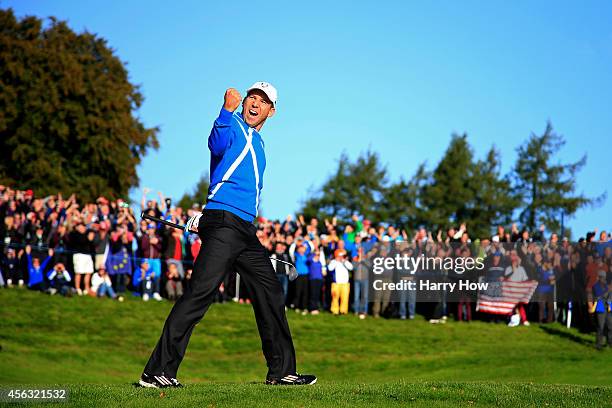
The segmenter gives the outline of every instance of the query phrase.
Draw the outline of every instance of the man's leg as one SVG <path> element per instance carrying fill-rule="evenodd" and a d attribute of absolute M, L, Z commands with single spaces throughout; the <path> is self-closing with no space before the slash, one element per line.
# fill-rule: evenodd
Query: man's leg
<path fill-rule="evenodd" d="M 350 285 L 349 283 L 342 283 L 344 284 L 340 284 L 340 295 L 341 299 L 340 306 L 340 313 L 343 314 L 348 314 L 349 305 Z"/>
<path fill-rule="evenodd" d="M 162 334 L 144 370 L 148 375 L 162 375 L 175 378 L 180 364 L 183 358 L 192 332 L 195 326 L 202 318 L 213 301 L 219 286 L 226 274 L 230 269 L 239 252 L 245 246 L 243 237 L 234 229 L 227 227 L 210 227 L 204 226 L 203 231 L 201 225 L 202 239 L 202 246 L 195 261 L 190 284 L 182 296 L 176 302 L 165 323 Z"/>
<path fill-rule="evenodd" d="M 353 311 L 355 314 L 360 313 L 360 308 L 361 284 L 362 282 L 359 280 L 355 280 L 354 283 L 354 288 L 353 307 Z"/>
<path fill-rule="evenodd" d="M 400 292 L 400 297 L 399 308 L 400 318 L 405 319 L 407 315 L 406 301 L 408 295 L 405 289 Z"/>
<path fill-rule="evenodd" d="M 286 302 L 288 291 L 288 277 L 287 275 L 283 273 L 284 274 L 277 274 L 277 277 L 279 281 L 281 284 L 284 296 L 284 298 L 285 302 Z"/>
<path fill-rule="evenodd" d="M 296 370 L 295 352 L 289 327 L 286 317 L 284 298 L 282 288 L 264 248 L 253 234 L 248 247 L 240 255 L 234 264 L 249 291 L 262 344 L 262 350 L 267 362 L 268 370 L 267 379 L 279 379 L 289 374 L 295 374 Z"/>
<path fill-rule="evenodd" d="M 408 291 L 408 315 L 411 320 L 415 317 L 416 305 L 416 290 L 412 290 Z"/>
<path fill-rule="evenodd" d="M 367 315 L 368 313 L 369 301 L 369 281 L 367 280 L 363 280 L 362 282 L 361 280 L 362 290 L 362 298 L 360 303 L 361 311 L 362 313 Z"/>
<path fill-rule="evenodd" d="M 602 312 L 600 313 L 596 313 L 597 327 L 596 342 L 596 346 L 599 348 L 603 346 L 604 344 L 604 330 L 606 322 L 607 313 L 606 312 Z"/>
<path fill-rule="evenodd" d="M 332 283 L 331 286 L 331 291 L 332 301 L 330 311 L 335 315 L 339 314 L 339 288 L 337 283 Z"/>

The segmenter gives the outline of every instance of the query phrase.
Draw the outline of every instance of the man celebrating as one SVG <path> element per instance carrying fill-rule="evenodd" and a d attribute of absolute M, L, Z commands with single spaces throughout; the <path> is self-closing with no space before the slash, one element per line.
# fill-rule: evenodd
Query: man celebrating
<path fill-rule="evenodd" d="M 224 104 L 209 136 L 208 145 L 211 154 L 209 195 L 205 209 L 187 222 L 186 229 L 198 233 L 202 241 L 202 246 L 196 259 L 189 287 L 175 304 L 165 323 L 161 337 L 146 366 L 139 383 L 145 387 L 181 387 L 176 376 L 194 327 L 204 316 L 226 274 L 233 270 L 239 272 L 252 298 L 252 302 L 268 370 L 266 384 L 279 385 L 298 385 L 315 384 L 316 376 L 297 374 L 294 348 L 286 317 L 283 292 L 270 260 L 256 235 L 256 227 L 251 223 L 257 215 L 265 165 L 264 143 L 259 133 L 266 120 L 276 113 L 277 91 L 270 83 L 258 82 L 248 89 L 244 101 L 236 89 L 230 88 L 225 93 Z M 242 113 L 235 112 L 242 102 Z"/>

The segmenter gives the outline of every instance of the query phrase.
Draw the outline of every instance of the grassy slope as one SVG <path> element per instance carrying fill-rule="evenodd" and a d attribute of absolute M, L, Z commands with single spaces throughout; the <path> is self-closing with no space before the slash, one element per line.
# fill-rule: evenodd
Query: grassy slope
<path fill-rule="evenodd" d="M 603 394 L 612 401 L 610 388 L 555 387 L 531 385 L 501 384 L 510 382 L 603 385 L 610 384 L 611 351 L 595 351 L 592 338 L 558 326 L 509 328 L 487 323 L 450 323 L 444 326 L 433 326 L 424 321 L 374 320 L 359 321 L 352 316 L 336 317 L 326 314 L 315 316 L 301 316 L 288 312 L 298 355 L 298 368 L 304 372 L 313 372 L 320 377 L 320 385 L 315 389 L 297 392 L 308 401 L 331 405 L 334 400 L 348 403 L 354 400 L 418 401 L 477 401 L 493 403 L 496 395 L 505 395 L 509 402 L 522 386 L 534 392 L 525 396 L 524 402 L 550 401 L 569 402 Z M 22 290 L 1 290 L 0 298 L 0 384 L 62 383 L 67 384 L 129 384 L 137 378 L 159 334 L 171 303 L 142 302 L 131 298 L 122 304 L 108 300 L 52 297 Z M 261 401 L 282 399 L 282 392 L 247 383 L 262 381 L 266 372 L 251 308 L 242 304 L 213 305 L 195 331 L 179 376 L 185 383 L 234 382 L 246 384 L 238 386 L 216 385 L 213 394 L 201 391 L 210 389 L 210 384 L 193 385 L 179 395 L 170 391 L 159 401 L 171 401 L 174 397 L 189 404 L 205 394 L 217 399 L 197 401 L 210 403 L 237 402 L 253 393 L 262 395 Z M 135 390 L 125 386 L 114 388 L 75 386 L 75 398 L 80 395 L 105 395 L 109 398 L 126 398 L 135 393 L 147 398 L 159 398 L 159 393 Z M 455 384 L 464 381 L 496 381 L 483 384 Z"/>

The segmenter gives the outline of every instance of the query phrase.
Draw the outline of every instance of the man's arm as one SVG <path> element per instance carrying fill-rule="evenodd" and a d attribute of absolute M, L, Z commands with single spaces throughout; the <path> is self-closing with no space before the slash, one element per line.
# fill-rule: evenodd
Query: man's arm
<path fill-rule="evenodd" d="M 230 126 L 233 113 L 238 107 L 240 105 L 242 98 L 239 92 L 233 88 L 229 88 L 226 92 L 224 98 L 224 104 L 218 117 L 215 121 L 208 140 L 208 146 L 212 154 L 219 157 L 225 150 L 229 144 L 231 137 L 231 128 Z"/>

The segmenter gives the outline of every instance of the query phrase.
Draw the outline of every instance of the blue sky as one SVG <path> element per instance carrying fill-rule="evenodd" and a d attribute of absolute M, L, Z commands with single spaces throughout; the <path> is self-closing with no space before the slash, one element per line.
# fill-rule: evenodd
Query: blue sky
<path fill-rule="evenodd" d="M 567 141 L 558 159 L 572 162 L 587 153 L 588 163 L 578 178 L 578 191 L 594 197 L 606 191 L 611 195 L 600 209 L 584 209 L 566 223 L 578 233 L 593 228 L 612 230 L 612 194 L 610 168 L 612 161 L 612 3 L 606 1 L 572 2 L 566 1 L 464 2 L 328 2 L 230 2 L 186 1 L 179 2 L 103 1 L 0 1 L 0 7 L 12 7 L 18 15 L 57 16 L 78 31 L 85 29 L 105 37 L 121 59 L 127 62 L 131 80 L 141 85 L 146 100 L 139 114 L 147 126 L 160 125 L 160 150 L 148 154 L 139 169 L 141 184 L 177 198 L 191 188 L 210 164 L 205 140 L 221 105 L 225 88 L 232 86 L 242 91 L 259 79 L 274 83 L 279 92 L 278 114 L 261 130 L 266 144 L 267 162 L 262 207 L 264 216 L 283 217 L 296 210 L 310 189 L 318 187 L 335 168 L 343 150 L 353 158 L 369 148 L 380 154 L 393 180 L 411 176 L 419 163 L 426 160 L 430 169 L 440 160 L 453 132 L 466 133 L 477 157 L 482 157 L 492 144 L 501 152 L 504 172 L 510 169 L 516 157 L 516 148 L 533 132 L 542 133 L 548 119 Z M 140 190 L 133 190 L 132 198 L 140 198 Z"/>

